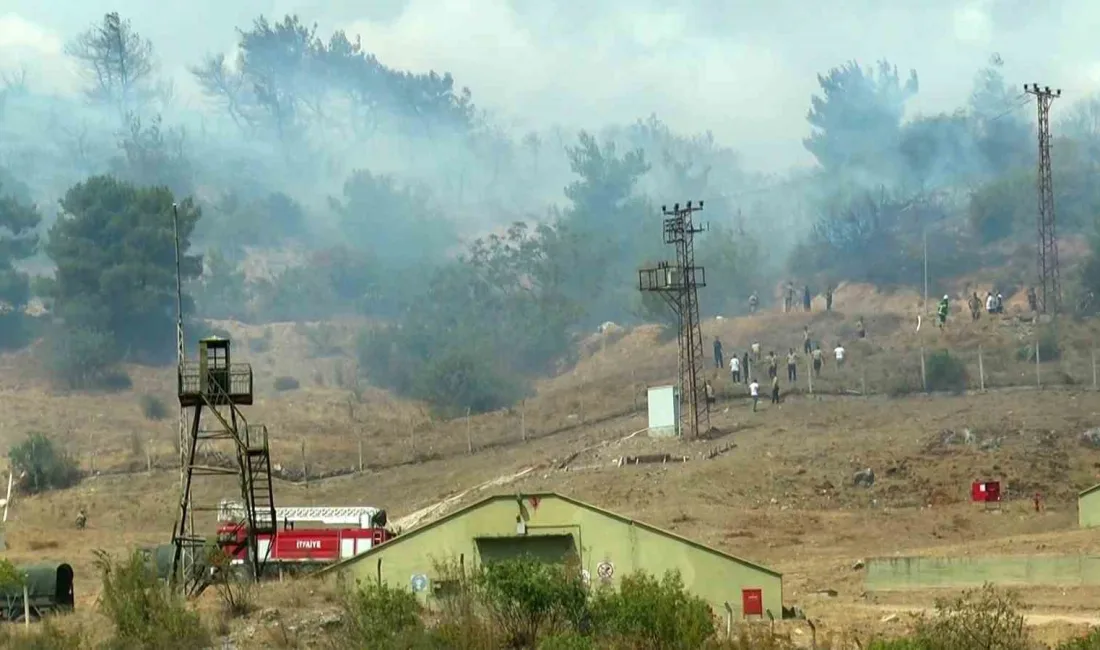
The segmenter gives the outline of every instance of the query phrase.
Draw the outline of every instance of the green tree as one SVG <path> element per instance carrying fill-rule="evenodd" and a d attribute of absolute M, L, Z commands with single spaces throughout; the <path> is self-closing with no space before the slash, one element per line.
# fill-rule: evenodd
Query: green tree
<path fill-rule="evenodd" d="M 812 97 L 807 119 L 812 128 L 812 134 L 802 142 L 823 168 L 830 170 L 862 170 L 880 178 L 885 165 L 893 167 L 906 104 L 920 90 L 916 70 L 912 70 L 903 82 L 895 66 L 882 59 L 874 69 L 864 69 L 856 60 L 831 69 L 826 75 L 817 75 L 821 93 Z"/>
<path fill-rule="evenodd" d="M 985 172 L 991 175 L 1000 175 L 1017 171 L 1022 167 L 1030 167 L 1035 156 L 1033 128 L 1025 112 L 1028 96 L 1021 97 L 1020 89 L 1008 86 L 1003 73 L 1003 61 L 999 55 L 994 54 L 990 59 L 989 64 L 975 75 L 968 107 L 971 118 L 971 128 L 976 148 L 983 158 Z"/>
<path fill-rule="evenodd" d="M 139 188 L 108 176 L 97 176 L 71 187 L 60 203 L 63 213 L 50 230 L 46 251 L 58 268 L 52 290 L 56 312 L 63 318 L 68 329 L 83 328 L 110 336 L 116 348 L 135 360 L 156 360 L 169 358 L 174 350 L 175 291 L 176 287 L 172 210 L 175 197 L 165 187 Z M 201 274 L 201 257 L 188 254 L 190 236 L 202 213 L 189 198 L 178 204 L 182 273 L 185 280 L 192 280 Z M 192 311 L 190 296 L 185 296 L 185 314 Z"/>
<path fill-rule="evenodd" d="M 35 205 L 23 201 L 5 192 L 5 188 L 0 185 L 0 347 L 17 347 L 25 342 L 26 335 L 24 310 L 30 297 L 29 280 L 27 274 L 16 267 L 16 263 L 35 255 L 39 241 L 37 230 L 41 217 Z"/>
<path fill-rule="evenodd" d="M 176 195 L 187 195 L 192 191 L 194 183 L 192 165 L 186 154 L 186 135 L 182 128 L 165 127 L 159 113 L 145 122 L 135 114 L 128 114 L 127 127 L 118 143 L 119 155 L 111 160 L 110 167 L 115 177 L 138 186 L 168 186 Z"/>
<path fill-rule="evenodd" d="M 20 443 L 10 450 L 8 456 L 14 470 L 20 473 L 19 484 L 20 489 L 29 493 L 36 493 L 48 490 L 69 488 L 79 481 L 81 474 L 74 460 L 56 447 L 51 439 L 40 433 L 31 433 Z"/>
<path fill-rule="evenodd" d="M 434 208 L 432 196 L 425 186 L 399 183 L 393 176 L 373 174 L 366 170 L 357 170 L 344 182 L 341 199 L 330 198 L 330 206 L 338 216 L 342 238 L 359 250 L 368 251 L 384 268 L 401 270 L 421 264 L 436 265 L 458 241 L 455 226 Z"/>

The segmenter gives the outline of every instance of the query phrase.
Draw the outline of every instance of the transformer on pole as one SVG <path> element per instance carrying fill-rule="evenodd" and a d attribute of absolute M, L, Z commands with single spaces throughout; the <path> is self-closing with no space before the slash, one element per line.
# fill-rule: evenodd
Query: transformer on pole
<path fill-rule="evenodd" d="M 1050 121 L 1049 116 L 1052 101 L 1061 96 L 1061 89 L 1052 90 L 1049 86 L 1041 87 L 1034 83 L 1029 86 L 1024 84 L 1025 92 L 1036 96 L 1038 115 L 1038 146 L 1039 150 L 1038 171 L 1038 261 L 1039 307 L 1043 312 L 1053 314 L 1059 311 L 1061 302 L 1060 275 L 1052 178 Z"/>
<path fill-rule="evenodd" d="M 676 203 L 671 211 L 662 205 L 664 242 L 676 246 L 676 263 L 663 262 L 652 268 L 639 270 L 639 290 L 643 292 L 656 292 L 664 297 L 678 317 L 679 395 L 681 407 L 681 419 L 686 421 L 687 437 L 696 438 L 710 429 L 709 405 L 705 391 L 703 346 L 697 288 L 706 286 L 704 268 L 694 264 L 694 235 L 706 229 L 693 223 L 693 213 L 703 209 L 703 200 L 696 205 L 689 201 L 684 207 Z"/>

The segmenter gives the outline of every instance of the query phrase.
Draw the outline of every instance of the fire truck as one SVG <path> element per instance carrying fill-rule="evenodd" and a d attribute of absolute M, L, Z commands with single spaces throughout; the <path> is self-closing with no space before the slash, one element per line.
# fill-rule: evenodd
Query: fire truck
<path fill-rule="evenodd" d="M 306 572 L 363 553 L 395 536 L 386 526 L 388 518 L 384 509 L 365 507 L 275 507 L 277 522 L 275 534 L 261 534 L 257 536 L 259 556 L 265 560 L 267 569 L 277 572 Z M 239 501 L 221 500 L 218 510 L 218 545 L 229 553 L 233 565 L 244 566 L 247 561 L 247 529 L 242 523 L 246 518 L 244 506 Z"/>

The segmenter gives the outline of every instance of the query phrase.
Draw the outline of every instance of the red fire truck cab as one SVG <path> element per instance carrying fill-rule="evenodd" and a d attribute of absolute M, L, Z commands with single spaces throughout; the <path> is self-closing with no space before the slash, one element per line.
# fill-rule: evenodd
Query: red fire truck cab
<path fill-rule="evenodd" d="M 363 553 L 395 536 L 386 528 L 387 518 L 384 510 L 371 507 L 279 507 L 274 510 L 278 521 L 275 534 L 262 534 L 258 536 L 258 553 L 268 569 L 278 571 L 309 571 Z M 218 545 L 230 554 L 232 565 L 244 565 L 247 560 L 247 529 L 240 523 L 245 519 L 243 506 L 238 502 L 224 500 L 219 505 Z"/>

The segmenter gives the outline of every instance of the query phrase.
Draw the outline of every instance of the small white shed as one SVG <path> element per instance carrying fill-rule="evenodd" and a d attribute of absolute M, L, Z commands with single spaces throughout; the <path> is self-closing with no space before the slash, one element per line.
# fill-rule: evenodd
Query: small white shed
<path fill-rule="evenodd" d="M 653 437 L 676 437 L 680 435 L 680 404 L 678 388 L 674 385 L 649 387 L 647 396 L 648 414 L 648 436 Z"/>

